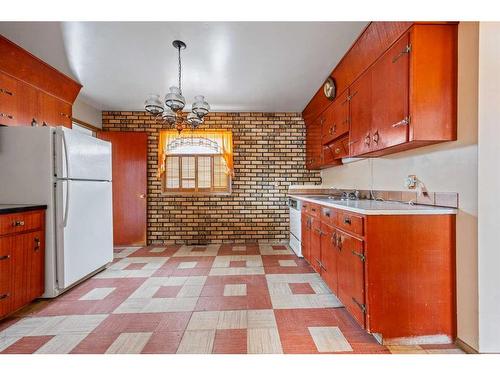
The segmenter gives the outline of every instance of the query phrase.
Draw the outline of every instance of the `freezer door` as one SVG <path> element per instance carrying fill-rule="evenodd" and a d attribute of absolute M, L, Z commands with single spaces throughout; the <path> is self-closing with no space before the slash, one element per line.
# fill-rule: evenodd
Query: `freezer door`
<path fill-rule="evenodd" d="M 57 284 L 60 289 L 64 289 L 105 265 L 113 259 L 112 194 L 112 182 L 106 182 L 63 180 L 57 180 L 56 185 L 56 219 L 57 227 L 56 231 L 57 241 Z"/>
<path fill-rule="evenodd" d="M 63 179 L 105 180 L 109 182 L 112 178 L 111 159 L 111 143 L 96 138 L 68 128 L 58 127 L 55 133 L 55 172 L 56 178 Z"/>

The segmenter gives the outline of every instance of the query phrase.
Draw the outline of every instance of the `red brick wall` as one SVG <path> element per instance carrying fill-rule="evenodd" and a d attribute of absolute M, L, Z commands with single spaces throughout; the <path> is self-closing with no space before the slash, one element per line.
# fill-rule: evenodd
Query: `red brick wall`
<path fill-rule="evenodd" d="M 152 117 L 144 112 L 102 112 L 103 129 L 113 131 L 148 131 L 148 243 L 163 243 L 172 241 L 178 243 L 193 243 L 268 240 L 286 240 L 289 235 L 288 211 L 286 195 L 289 184 L 307 184 L 320 183 L 321 179 L 318 171 L 306 171 L 305 166 L 305 126 L 300 113 L 210 113 L 201 128 L 228 129 L 233 131 L 235 173 L 232 194 L 228 196 L 170 196 L 162 194 L 160 181 L 157 175 L 157 159 L 158 133 L 160 129 L 169 129 L 168 125 L 157 124 Z"/>

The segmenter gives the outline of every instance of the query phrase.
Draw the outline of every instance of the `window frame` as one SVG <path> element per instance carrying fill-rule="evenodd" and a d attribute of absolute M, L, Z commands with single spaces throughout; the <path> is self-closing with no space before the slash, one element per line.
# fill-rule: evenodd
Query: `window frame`
<path fill-rule="evenodd" d="M 222 157 L 221 153 L 185 154 L 179 153 L 181 154 L 168 154 L 163 162 L 165 165 L 165 171 L 162 175 L 161 180 L 161 187 L 162 195 L 183 195 L 218 196 L 230 195 L 232 192 L 232 178 L 231 173 L 227 174 L 227 187 L 223 190 L 214 188 L 214 157 Z M 195 186 L 194 188 L 182 188 L 182 161 L 183 157 L 195 157 L 195 170 L 194 174 Z M 211 165 L 210 188 L 198 188 L 198 157 L 210 157 L 210 161 Z M 167 188 L 166 184 L 167 172 L 167 161 L 169 157 L 178 157 L 179 184 L 179 188 Z"/>

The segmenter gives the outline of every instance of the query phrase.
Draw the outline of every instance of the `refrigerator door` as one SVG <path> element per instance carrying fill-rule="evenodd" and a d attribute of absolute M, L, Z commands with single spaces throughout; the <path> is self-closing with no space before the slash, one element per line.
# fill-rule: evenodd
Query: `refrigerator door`
<path fill-rule="evenodd" d="M 59 179 L 71 179 L 92 180 L 109 181 L 112 179 L 111 158 L 111 143 L 96 138 L 68 128 L 58 127 L 55 133 L 55 176 Z"/>
<path fill-rule="evenodd" d="M 56 185 L 56 232 L 57 284 L 59 289 L 65 289 L 113 260 L 112 187 L 112 182 L 57 180 Z"/>

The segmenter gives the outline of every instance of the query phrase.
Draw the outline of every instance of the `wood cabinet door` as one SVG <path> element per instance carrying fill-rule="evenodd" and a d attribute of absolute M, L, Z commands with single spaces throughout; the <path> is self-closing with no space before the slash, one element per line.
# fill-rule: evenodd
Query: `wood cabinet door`
<path fill-rule="evenodd" d="M 349 131 L 349 116 L 348 109 L 349 105 L 348 100 L 347 90 L 346 90 L 336 98 L 334 102 L 326 109 L 323 115 L 322 132 L 322 143 L 326 144 L 336 139 Z"/>
<path fill-rule="evenodd" d="M 321 273 L 322 277 L 330 289 L 334 294 L 338 294 L 337 271 L 337 263 L 338 253 L 336 245 L 336 230 L 332 226 L 322 223 L 321 228 L 323 234 L 321 238 L 321 262 L 323 266 Z"/>
<path fill-rule="evenodd" d="M 148 136 L 146 132 L 114 132 L 104 131 L 98 133 L 98 138 L 111 142 L 112 146 L 113 212 L 113 233 L 115 245 L 145 245 L 147 234 L 147 170 Z"/>
<path fill-rule="evenodd" d="M 39 117 L 38 121 L 38 125 L 42 126 L 44 123 L 49 126 L 62 126 L 71 127 L 72 108 L 70 104 L 63 101 L 57 98 L 43 92 L 39 92 L 38 97 Z"/>
<path fill-rule="evenodd" d="M 319 218 L 312 217 L 311 220 L 312 220 L 311 229 L 310 256 L 311 260 L 310 263 L 313 268 L 317 273 L 321 273 L 321 239 L 322 235 L 321 228 L 321 222 Z"/>
<path fill-rule="evenodd" d="M 397 42 L 376 62 L 372 68 L 372 136 L 371 149 L 374 151 L 384 149 L 404 143 L 408 142 L 409 122 L 409 57 L 410 53 L 409 48 L 410 45 L 409 34 L 406 34 Z"/>
<path fill-rule="evenodd" d="M 30 301 L 39 297 L 44 293 L 45 287 L 44 288 L 45 278 L 44 270 L 45 268 L 45 247 L 44 232 L 41 231 L 30 233 L 31 241 L 31 246 L 26 248 L 27 254 L 27 268 L 29 272 L 27 280 L 27 297 Z"/>
<path fill-rule="evenodd" d="M 364 247 L 362 241 L 343 232 L 337 230 L 339 252 L 338 265 L 338 281 L 339 285 L 338 296 L 347 309 L 363 328 L 365 327 L 365 315 L 366 311 L 365 302 L 364 279 Z"/>
<path fill-rule="evenodd" d="M 18 121 L 17 104 L 18 92 L 17 88 L 18 84 L 18 81 L 12 77 L 0 72 L 0 125 L 5 125 L 9 126 L 16 125 Z"/>
<path fill-rule="evenodd" d="M 27 234 L 19 234 L 11 237 L 12 261 L 11 278 L 11 287 L 12 293 L 11 310 L 14 311 L 25 305 L 29 301 L 27 288 L 28 266 L 28 261 L 27 257 L 29 251 L 32 247 L 32 239 L 31 232 Z"/>
<path fill-rule="evenodd" d="M 309 215 L 308 215 L 304 212 L 302 212 L 301 217 L 301 248 L 303 257 L 310 263 L 310 223 L 311 225 L 310 219 L 311 219 Z"/>
<path fill-rule="evenodd" d="M 11 288 L 12 268 L 12 256 L 11 237 L 5 237 L 0 239 L 0 318 L 8 314 L 11 310 L 12 292 Z"/>
<path fill-rule="evenodd" d="M 319 169 L 322 163 L 322 151 L 321 132 L 323 117 L 321 116 L 309 123 L 306 127 L 306 168 L 311 169 Z"/>
<path fill-rule="evenodd" d="M 349 153 L 351 157 L 362 155 L 369 152 L 371 147 L 372 99 L 372 73 L 370 68 L 356 81 L 352 84 L 349 90 L 350 99 L 349 102 L 349 112 L 350 126 Z"/>

